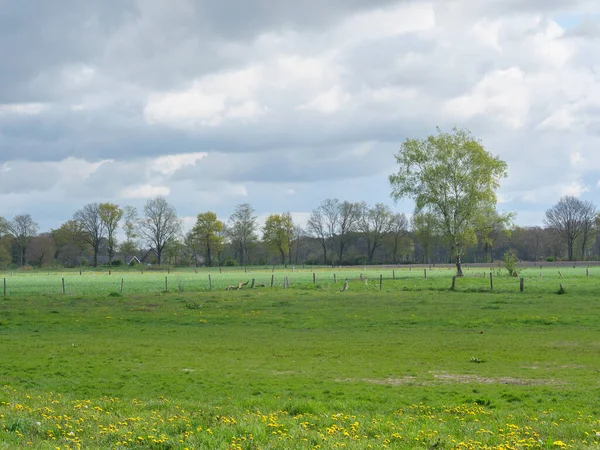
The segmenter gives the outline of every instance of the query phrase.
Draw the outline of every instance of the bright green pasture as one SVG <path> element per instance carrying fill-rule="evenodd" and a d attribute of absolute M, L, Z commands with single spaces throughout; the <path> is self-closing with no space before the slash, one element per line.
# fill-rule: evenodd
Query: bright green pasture
<path fill-rule="evenodd" d="M 369 282 L 359 280 L 360 272 L 337 272 L 351 279 L 345 293 L 321 271 L 313 287 L 311 271 L 280 274 L 290 278 L 291 288 L 261 288 L 225 291 L 223 285 L 251 278 L 270 281 L 271 272 L 221 274 L 223 283 L 212 292 L 178 292 L 176 281 L 168 293 L 158 285 L 152 293 L 118 295 L 112 286 L 105 295 L 72 294 L 12 295 L 0 299 L 0 448 L 151 448 L 155 449 L 424 448 L 597 448 L 600 441 L 600 292 L 599 272 L 562 268 L 563 279 L 556 273 L 525 270 L 525 292 L 520 294 L 518 279 L 496 276 L 490 293 L 488 276 L 473 270 L 450 291 L 451 271 L 433 269 L 425 281 L 422 270 L 395 271 L 396 281 L 388 272 L 380 292 L 378 271 L 368 271 Z M 98 280 L 97 290 L 112 278 L 147 277 L 159 282 L 166 274 L 76 274 L 64 278 Z M 192 280 L 207 273 L 168 274 Z M 558 284 L 562 283 L 567 293 L 558 296 Z M 34 280 L 42 275 L 12 275 Z"/>
<path fill-rule="evenodd" d="M 289 268 L 261 269 L 254 268 L 200 269 L 181 269 L 169 271 L 128 270 L 64 271 L 0 272 L 0 295 L 6 281 L 6 296 L 48 295 L 62 294 L 64 281 L 64 292 L 69 295 L 106 295 L 112 293 L 134 294 L 170 292 L 224 290 L 231 285 L 237 288 L 238 283 L 254 281 L 256 289 L 282 288 L 286 277 L 291 288 L 325 290 L 341 288 L 347 278 L 353 289 L 368 290 L 379 289 L 380 279 L 384 288 L 411 290 L 445 290 L 450 288 L 455 270 L 452 266 L 434 268 L 414 267 L 373 266 L 364 268 L 335 268 L 293 269 Z M 519 276 L 524 278 L 526 291 L 544 293 L 558 291 L 560 284 L 577 292 L 592 290 L 600 278 L 600 267 L 589 268 L 587 274 L 585 267 L 569 268 L 545 267 L 523 269 Z M 491 267 L 465 268 L 465 278 L 457 280 L 456 291 L 485 291 L 491 288 L 489 277 L 491 268 L 493 276 L 493 288 L 498 291 L 514 292 L 519 290 L 519 278 L 507 276 L 505 270 L 497 265 Z"/>

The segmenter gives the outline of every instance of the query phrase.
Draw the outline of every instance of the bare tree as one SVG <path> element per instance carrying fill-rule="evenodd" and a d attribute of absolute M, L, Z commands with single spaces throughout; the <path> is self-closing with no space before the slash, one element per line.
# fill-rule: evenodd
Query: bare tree
<path fill-rule="evenodd" d="M 583 219 L 582 223 L 581 244 L 581 255 L 583 260 L 587 259 L 586 258 L 586 250 L 591 240 L 593 245 L 593 234 L 595 227 L 597 212 L 594 206 L 590 202 L 591 210 L 587 213 Z"/>
<path fill-rule="evenodd" d="M 164 197 L 157 197 L 147 201 L 144 207 L 144 217 L 138 221 L 140 235 L 144 238 L 155 251 L 157 256 L 157 262 L 160 266 L 162 259 L 162 255 L 165 248 L 169 241 L 174 240 L 181 232 L 181 222 L 178 218 L 175 208 L 168 203 Z"/>
<path fill-rule="evenodd" d="M 393 214 L 389 207 L 381 203 L 376 204 L 373 208 L 369 208 L 364 201 L 359 205 L 358 212 L 357 229 L 365 239 L 367 244 L 367 255 L 369 264 L 371 264 L 376 250 L 382 245 L 384 236 L 390 231 L 392 226 Z"/>
<path fill-rule="evenodd" d="M 339 204 L 339 212 L 338 214 L 339 220 L 335 229 L 334 238 L 337 244 L 338 255 L 339 261 L 339 265 L 342 265 L 343 254 L 351 232 L 355 231 L 357 221 L 359 216 L 360 204 L 346 201 Z"/>
<path fill-rule="evenodd" d="M 403 238 L 408 234 L 408 221 L 405 214 L 401 213 L 397 213 L 393 215 L 391 222 L 390 231 L 393 241 L 393 257 L 394 263 L 398 263 L 398 255 Z"/>
<path fill-rule="evenodd" d="M 321 206 L 311 211 L 311 215 L 307 223 L 307 230 L 308 234 L 314 237 L 318 240 L 322 247 L 323 251 L 323 259 L 325 265 L 328 261 L 327 259 L 328 237 L 329 239 L 328 229 L 326 225 L 326 218 Z"/>
<path fill-rule="evenodd" d="M 52 263 L 56 250 L 54 239 L 50 233 L 44 233 L 32 238 L 26 250 L 26 260 L 35 265 L 40 266 L 46 265 Z"/>
<path fill-rule="evenodd" d="M 84 233 L 83 232 L 83 237 L 86 243 L 90 245 L 93 251 L 93 264 L 96 268 L 98 264 L 98 256 L 101 240 L 104 236 L 105 230 L 105 226 L 101 218 L 100 211 L 98 203 L 90 203 L 85 206 L 74 214 L 74 218 L 79 224 Z"/>
<path fill-rule="evenodd" d="M 0 216 L 0 237 L 5 234 L 9 233 L 8 225 L 8 221 L 3 217 Z"/>
<path fill-rule="evenodd" d="M 573 260 L 574 252 L 574 244 L 577 238 L 583 234 L 587 221 L 593 221 L 596 214 L 595 206 L 589 202 L 581 200 L 573 196 L 565 196 L 560 199 L 558 203 L 546 211 L 546 216 L 545 221 L 546 225 L 554 229 L 560 240 L 566 244 L 569 262 Z"/>
<path fill-rule="evenodd" d="M 293 242 L 295 249 L 295 263 L 298 264 L 299 260 L 299 255 L 303 236 L 304 238 L 306 234 L 306 233 L 304 229 L 300 226 L 298 225 L 294 225 L 293 236 L 294 241 Z"/>
<path fill-rule="evenodd" d="M 26 261 L 26 250 L 32 238 L 37 235 L 38 227 L 37 223 L 33 221 L 33 220 L 29 214 L 22 214 L 14 217 L 12 221 L 6 223 L 7 230 L 14 238 L 19 250 L 19 257 L 20 265 L 23 266 Z"/>
<path fill-rule="evenodd" d="M 238 258 L 240 265 L 250 264 L 250 250 L 255 245 L 258 240 L 256 232 L 257 225 L 256 220 L 255 211 L 249 203 L 244 203 L 236 206 L 233 213 L 230 217 L 229 222 L 228 233 L 231 243 Z"/>

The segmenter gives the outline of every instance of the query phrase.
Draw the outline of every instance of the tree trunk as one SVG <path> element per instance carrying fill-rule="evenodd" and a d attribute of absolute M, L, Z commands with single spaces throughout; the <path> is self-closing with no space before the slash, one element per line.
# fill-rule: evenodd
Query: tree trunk
<path fill-rule="evenodd" d="M 462 264 L 461 259 L 459 255 L 457 255 L 456 258 L 456 264 L 457 272 L 456 276 L 459 277 L 463 277 Z"/>
<path fill-rule="evenodd" d="M 207 240 L 207 263 L 208 267 L 210 267 L 212 266 L 212 262 L 211 253 L 210 245 Z"/>
<path fill-rule="evenodd" d="M 286 266 L 285 265 L 285 253 L 283 249 L 281 247 L 280 250 L 282 261 L 282 265 Z"/>
<path fill-rule="evenodd" d="M 573 260 L 573 249 L 574 243 L 572 239 L 570 239 L 567 244 L 568 248 L 568 260 L 571 261 Z"/>
<path fill-rule="evenodd" d="M 324 265 L 327 265 L 327 248 L 325 243 L 322 243 L 324 255 Z"/>

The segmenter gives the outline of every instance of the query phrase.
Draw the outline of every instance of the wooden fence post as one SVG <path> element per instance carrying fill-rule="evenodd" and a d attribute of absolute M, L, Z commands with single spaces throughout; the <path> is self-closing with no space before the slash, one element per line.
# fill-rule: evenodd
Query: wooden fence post
<path fill-rule="evenodd" d="M 424 269 L 424 279 L 427 279 L 427 269 Z"/>
<path fill-rule="evenodd" d="M 168 292 L 168 277 L 165 277 L 165 292 Z"/>
<path fill-rule="evenodd" d="M 271 288 L 273 287 L 274 283 L 274 275 L 272 275 L 271 280 Z"/>
<path fill-rule="evenodd" d="M 490 272 L 490 290 L 493 290 L 493 275 L 491 271 Z"/>
<path fill-rule="evenodd" d="M 338 283 L 337 282 L 337 278 L 335 273 L 333 274 L 334 284 Z"/>
<path fill-rule="evenodd" d="M 7 291 L 7 287 L 6 278 L 4 278 L 4 286 L 3 293 L 4 291 L 4 296 L 6 296 Z"/>
<path fill-rule="evenodd" d="M 210 274 L 208 275 L 209 285 L 209 291 L 212 291 L 212 279 Z"/>
<path fill-rule="evenodd" d="M 62 290 L 63 296 L 66 292 L 65 287 L 65 280 L 63 276 L 62 281 Z"/>
<path fill-rule="evenodd" d="M 251 288 L 254 288 L 255 286 L 255 280 L 253 277 L 251 284 Z"/>
<path fill-rule="evenodd" d="M 380 276 L 380 280 L 379 289 L 382 290 L 382 280 L 383 278 L 381 273 Z"/>
<path fill-rule="evenodd" d="M 520 292 L 523 292 L 524 290 L 524 278 L 520 278 Z"/>
<path fill-rule="evenodd" d="M 393 270 L 393 280 L 397 279 L 395 277 L 395 270 Z"/>
<path fill-rule="evenodd" d="M 313 284 L 316 284 L 316 273 L 313 272 Z"/>
<path fill-rule="evenodd" d="M 123 294 L 124 284 L 124 278 L 122 278 L 121 281 L 120 289 L 120 293 Z"/>
<path fill-rule="evenodd" d="M 456 276 L 453 276 L 452 279 L 452 283 L 451 290 L 454 290 L 455 288 Z"/>

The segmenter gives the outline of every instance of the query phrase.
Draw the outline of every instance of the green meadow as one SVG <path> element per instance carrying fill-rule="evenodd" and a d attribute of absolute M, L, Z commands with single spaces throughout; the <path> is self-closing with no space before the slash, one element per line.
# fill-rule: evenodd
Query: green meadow
<path fill-rule="evenodd" d="M 600 432 L 600 268 L 562 268 L 523 269 L 524 292 L 520 292 L 519 280 L 494 267 L 492 291 L 487 268 L 470 268 L 451 291 L 451 269 L 412 269 L 314 269 L 294 270 L 278 269 L 155 273 L 127 272 L 2 273 L 7 280 L 7 295 L 0 298 L 0 448 L 65 449 L 87 448 L 218 449 L 394 448 L 517 449 L 599 448 Z M 225 287 L 254 279 L 256 286 L 226 291 Z M 282 288 L 287 275 L 290 287 Z M 348 290 L 341 290 L 347 277 Z"/>

